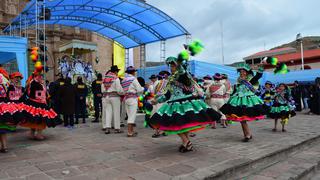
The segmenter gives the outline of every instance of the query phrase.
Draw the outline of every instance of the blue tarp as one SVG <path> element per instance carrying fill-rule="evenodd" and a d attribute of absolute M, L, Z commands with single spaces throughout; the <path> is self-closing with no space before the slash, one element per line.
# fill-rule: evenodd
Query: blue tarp
<path fill-rule="evenodd" d="M 0 36 L 0 64 L 3 64 L 12 61 L 17 60 L 18 67 L 19 71 L 24 77 L 24 79 L 27 79 L 28 75 L 28 74 L 27 53 L 28 43 L 26 38 L 16 37 L 4 36 Z M 23 80 L 21 84 L 25 85 L 25 80 Z"/>
<path fill-rule="evenodd" d="M 264 83 L 268 80 L 274 83 L 285 83 L 287 84 L 294 83 L 294 81 L 305 82 L 314 82 L 317 77 L 320 77 L 320 69 L 315 69 L 311 70 L 297 71 L 292 71 L 286 74 L 276 74 L 268 72 L 263 75 L 261 82 Z"/>
<path fill-rule="evenodd" d="M 286 84 L 292 83 L 296 80 L 302 82 L 314 82 L 315 78 L 320 77 L 320 69 L 314 69 L 316 70 L 293 71 L 286 74 L 279 74 L 275 75 L 274 73 L 270 72 L 264 72 L 263 76 L 260 80 L 260 83 L 263 84 L 268 80 L 276 84 L 283 83 L 288 83 Z M 215 64 L 198 61 L 193 60 L 189 62 L 189 71 L 197 77 L 201 78 L 207 75 L 213 75 L 216 73 L 223 73 L 228 75 L 231 83 L 235 83 L 239 75 L 234 67 L 226 66 Z M 163 70 L 169 70 L 165 64 L 161 66 L 151 67 L 143 69 L 138 69 L 138 76 L 145 78 L 148 82 L 148 78 L 153 74 L 157 74 Z"/>
<path fill-rule="evenodd" d="M 189 34 L 186 29 L 182 27 L 179 23 L 160 10 L 150 5 L 139 0 L 59 0 L 49 1 L 47 0 L 45 6 L 52 11 L 50 20 L 46 21 L 46 24 L 57 24 L 66 26 L 77 27 L 91 31 L 92 31 L 116 41 L 126 48 L 130 48 L 150 43 L 168 39 L 183 35 Z M 5 32 L 15 29 L 20 28 L 20 22 L 23 29 L 26 25 L 31 26 L 35 25 L 36 21 L 35 14 L 35 0 L 31 0 L 21 14 L 12 21 L 11 26 L 6 28 Z M 41 24 L 44 21 L 40 21 Z"/>

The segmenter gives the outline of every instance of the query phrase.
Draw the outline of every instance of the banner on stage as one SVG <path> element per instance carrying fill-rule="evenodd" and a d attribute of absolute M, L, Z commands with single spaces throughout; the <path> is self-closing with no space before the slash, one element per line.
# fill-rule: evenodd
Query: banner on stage
<path fill-rule="evenodd" d="M 124 77 L 125 71 L 125 67 L 126 69 L 125 64 L 126 64 L 125 59 L 125 50 L 122 46 L 117 43 L 113 43 L 113 65 L 117 65 L 120 70 L 118 75 L 121 77 Z"/>

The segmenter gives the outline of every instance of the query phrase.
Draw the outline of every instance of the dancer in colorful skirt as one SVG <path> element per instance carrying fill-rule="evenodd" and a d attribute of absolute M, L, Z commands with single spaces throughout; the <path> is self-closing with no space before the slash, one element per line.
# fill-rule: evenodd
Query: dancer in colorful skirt
<path fill-rule="evenodd" d="M 184 60 L 180 60 L 174 57 L 170 57 L 166 60 L 166 64 L 170 67 L 172 74 L 169 79 L 165 90 L 162 95 L 155 97 L 154 104 L 160 103 L 164 103 L 160 109 L 150 118 L 148 124 L 155 129 L 159 129 L 166 132 L 166 134 L 177 134 L 181 138 L 182 144 L 179 148 L 179 151 L 183 153 L 194 150 L 189 138 L 189 132 L 197 131 L 204 129 L 208 125 L 212 124 L 213 121 L 220 119 L 221 115 L 205 103 L 201 98 L 204 94 L 202 90 L 196 82 L 192 78 L 191 74 L 187 70 L 187 62 Z"/>
<path fill-rule="evenodd" d="M 255 76 L 251 68 L 248 64 L 241 64 L 237 69 L 238 72 L 240 72 L 240 76 L 237 82 L 234 86 L 233 94 L 231 96 L 228 102 L 220 109 L 222 113 L 226 115 L 227 120 L 230 120 L 240 122 L 243 130 L 244 136 L 243 142 L 248 142 L 253 137 L 248 125 L 246 121 L 251 121 L 255 120 L 264 119 L 264 115 L 266 114 L 263 101 L 257 96 L 255 95 L 256 87 L 258 84 L 258 80 L 262 77 L 263 69 L 261 66 Z"/>
<path fill-rule="evenodd" d="M 275 93 L 274 86 L 272 82 L 268 81 L 265 84 L 265 85 L 261 92 L 261 97 L 264 102 L 264 103 L 268 108 L 268 113 L 273 103 L 273 101 Z"/>
<path fill-rule="evenodd" d="M 16 128 L 15 129 L 16 124 L 14 118 L 13 119 L 14 114 L 18 111 L 15 106 L 12 106 L 8 104 L 7 92 L 9 84 L 9 80 L 8 82 L 9 77 L 7 72 L 1 67 L 0 68 L 0 143 L 1 141 L 0 153 L 4 153 L 8 152 L 7 141 L 7 133 L 13 132 Z"/>
<path fill-rule="evenodd" d="M 21 121 L 24 117 L 24 115 L 22 112 L 25 106 L 24 102 L 26 97 L 25 90 L 25 89 L 21 84 L 21 80 L 23 79 L 23 75 L 19 72 L 15 72 L 11 74 L 10 75 L 10 84 L 8 88 L 7 94 L 8 100 L 8 106 L 9 104 L 12 108 L 14 106 L 19 111 L 16 111 L 20 113 L 15 113 L 12 117 L 14 121 L 14 124 L 16 124 Z"/>
<path fill-rule="evenodd" d="M 282 83 L 277 87 L 277 91 L 274 98 L 274 102 L 272 106 L 271 107 L 270 114 L 270 118 L 275 119 L 275 123 L 273 131 L 277 131 L 278 118 L 279 119 L 281 119 L 282 128 L 282 132 L 286 132 L 285 125 L 289 124 L 288 123 L 289 118 L 290 118 L 296 115 L 296 114 L 294 110 L 295 108 L 293 98 L 291 94 L 291 92 L 288 86 Z"/>
<path fill-rule="evenodd" d="M 24 101 L 25 96 L 24 91 L 25 93 L 25 89 L 21 84 L 21 80 L 23 79 L 23 75 L 19 72 L 15 72 L 11 74 L 10 75 L 10 82 L 11 82 L 8 89 L 8 98 L 9 102 L 11 102 L 20 103 Z"/>
<path fill-rule="evenodd" d="M 42 135 L 42 131 L 47 127 L 54 127 L 59 124 L 61 124 L 61 119 L 57 115 L 54 110 L 49 108 L 47 105 L 47 97 L 46 86 L 44 85 L 42 75 L 38 72 L 34 72 L 27 86 L 27 93 L 28 97 L 25 103 L 26 107 L 24 109 L 25 114 L 24 119 L 20 122 L 20 126 L 30 128 L 30 138 L 36 140 L 43 140 L 46 138 Z"/>

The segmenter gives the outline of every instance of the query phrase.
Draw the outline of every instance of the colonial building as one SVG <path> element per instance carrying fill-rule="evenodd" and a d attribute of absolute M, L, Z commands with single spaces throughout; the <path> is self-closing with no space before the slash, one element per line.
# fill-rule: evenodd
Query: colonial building
<path fill-rule="evenodd" d="M 269 56 L 278 58 L 278 61 L 286 64 L 290 70 L 302 70 L 302 54 L 300 46 L 300 42 L 294 41 L 266 51 L 262 51 L 246 57 L 244 58 L 245 62 L 254 66 L 260 63 L 263 58 Z M 312 37 L 306 37 L 302 39 L 303 47 L 304 69 L 320 69 L 320 37 Z M 265 67 L 270 70 L 274 68 L 271 66 Z"/>
<path fill-rule="evenodd" d="M 98 34 L 76 28 L 65 27 L 58 25 L 48 26 L 46 31 L 47 35 L 47 39 L 46 45 L 48 49 L 48 60 L 47 64 L 50 69 L 47 73 L 46 76 L 49 81 L 55 80 L 58 73 L 58 59 L 64 55 L 59 52 L 60 46 L 73 40 L 79 40 L 92 42 L 97 43 L 98 53 L 90 53 L 84 56 L 84 59 L 91 62 L 95 70 L 99 72 L 104 73 L 108 70 L 112 64 L 113 60 L 113 41 L 98 35 Z M 20 13 L 23 9 L 26 4 L 27 0 L 1 0 L 0 7 L 0 33 L 4 28 L 9 25 L 10 21 Z M 145 54 L 140 55 L 140 48 L 134 48 L 134 64 L 138 69 L 140 66 L 140 58 L 145 60 Z M 30 46 L 32 46 L 35 38 L 35 33 L 32 31 L 28 31 L 28 36 L 30 40 Z M 29 69 L 32 71 L 33 66 L 30 62 Z M 99 62 L 94 61 L 98 55 Z M 23 31 L 21 35 L 25 35 Z"/>

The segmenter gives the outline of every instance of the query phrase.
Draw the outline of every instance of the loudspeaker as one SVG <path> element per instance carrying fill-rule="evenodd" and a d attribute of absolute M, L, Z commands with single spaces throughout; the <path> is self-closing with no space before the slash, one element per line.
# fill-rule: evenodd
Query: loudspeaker
<path fill-rule="evenodd" d="M 50 20 L 51 16 L 51 10 L 47 8 L 43 9 L 45 10 L 42 9 L 39 15 L 39 19 L 42 20 Z"/>

